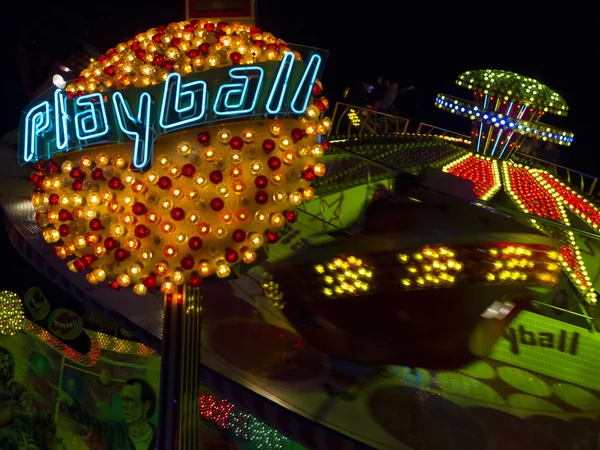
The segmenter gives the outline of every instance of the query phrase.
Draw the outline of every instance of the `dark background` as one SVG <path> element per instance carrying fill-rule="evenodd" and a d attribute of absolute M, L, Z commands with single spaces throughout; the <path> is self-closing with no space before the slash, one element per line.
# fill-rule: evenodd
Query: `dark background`
<path fill-rule="evenodd" d="M 324 48 L 331 51 L 324 78 L 326 94 L 332 101 L 338 100 L 346 85 L 354 81 L 372 81 L 377 75 L 385 75 L 399 82 L 401 86 L 415 85 L 417 89 L 404 95 L 399 105 L 400 113 L 411 119 L 414 127 L 420 120 L 467 134 L 470 126 L 466 120 L 453 118 L 432 106 L 436 93 L 445 92 L 469 98 L 471 94 L 453 84 L 457 75 L 466 70 L 493 68 L 511 70 L 534 78 L 556 90 L 566 99 L 570 107 L 568 118 L 546 117 L 546 121 L 575 133 L 575 145 L 562 149 L 561 163 L 594 175 L 598 172 L 594 151 L 592 102 L 595 94 L 598 34 L 595 13 L 588 8 L 570 6 L 569 2 L 555 4 L 524 2 L 483 2 L 453 3 L 450 7 L 422 1 L 409 2 L 368 0 L 347 2 L 324 0 L 317 1 L 257 0 L 258 26 L 287 41 Z M 97 2 L 66 0 L 67 1 L 12 1 L 6 13 L 2 39 L 3 109 L 2 134 L 17 127 L 19 114 L 28 102 L 21 88 L 24 77 L 31 90 L 51 74 L 51 62 L 63 59 L 78 48 L 78 41 L 81 37 L 103 51 L 149 28 L 185 18 L 185 0 L 102 0 Z M 19 42 L 30 65 L 20 69 L 18 54 Z"/>

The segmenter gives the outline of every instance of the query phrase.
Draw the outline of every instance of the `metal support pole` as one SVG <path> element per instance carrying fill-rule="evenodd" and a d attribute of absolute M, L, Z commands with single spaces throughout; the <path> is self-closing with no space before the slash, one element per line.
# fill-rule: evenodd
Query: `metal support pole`
<path fill-rule="evenodd" d="M 165 295 L 161 366 L 159 424 L 157 446 L 157 450 L 196 450 L 198 441 L 199 413 L 199 391 L 201 336 L 201 308 L 202 292 L 201 288 L 182 285 L 174 293 Z"/>

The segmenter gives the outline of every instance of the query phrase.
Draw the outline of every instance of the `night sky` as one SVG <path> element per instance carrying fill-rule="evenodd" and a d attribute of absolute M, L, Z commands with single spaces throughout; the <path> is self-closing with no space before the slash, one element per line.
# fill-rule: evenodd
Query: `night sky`
<path fill-rule="evenodd" d="M 399 105 L 400 112 L 411 120 L 414 127 L 422 121 L 465 133 L 469 131 L 469 121 L 452 117 L 432 106 L 436 93 L 443 92 L 469 98 L 470 93 L 454 84 L 457 75 L 466 70 L 492 68 L 511 70 L 534 78 L 556 90 L 567 100 L 571 111 L 567 118 L 547 116 L 546 121 L 575 133 L 575 144 L 570 148 L 562 148 L 561 163 L 594 174 L 598 173 L 593 139 L 594 127 L 590 104 L 597 80 L 595 76 L 597 31 L 593 12 L 585 9 L 569 10 L 567 2 L 559 4 L 562 10 L 551 9 L 546 5 L 535 6 L 522 2 L 472 2 L 466 6 L 438 7 L 428 2 L 370 1 L 359 2 L 258 0 L 258 26 L 289 42 L 324 48 L 331 51 L 324 78 L 326 94 L 332 101 L 338 100 L 346 85 L 354 81 L 372 81 L 377 75 L 385 75 L 405 86 L 414 85 L 417 89 L 404 95 Z M 8 14 L 10 33 L 4 32 L 5 61 L 17 62 L 17 41 L 21 38 L 37 63 L 32 66 L 32 84 L 47 77 L 51 60 L 65 56 L 77 48 L 77 37 L 81 36 L 102 51 L 151 27 L 184 19 L 184 0 L 147 0 L 143 1 L 113 0 L 90 2 L 68 0 L 47 2 L 11 1 L 12 12 Z M 19 70 L 4 70 L 3 74 L 15 88 L 6 85 L 8 101 L 4 111 L 8 119 L 2 122 L 2 132 L 15 128 L 18 122 L 18 112 L 28 103 L 20 90 Z"/>

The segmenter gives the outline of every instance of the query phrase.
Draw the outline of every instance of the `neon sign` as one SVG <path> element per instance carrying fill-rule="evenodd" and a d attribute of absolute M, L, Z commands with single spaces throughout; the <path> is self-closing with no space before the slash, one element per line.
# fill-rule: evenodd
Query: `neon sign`
<path fill-rule="evenodd" d="M 27 109 L 22 116 L 19 143 L 19 161 L 21 165 L 47 159 L 64 152 L 81 150 L 86 147 L 130 141 L 134 142 L 133 166 L 142 171 L 152 165 L 153 143 L 157 137 L 168 132 L 241 117 L 299 115 L 307 110 L 315 80 L 323 69 L 323 57 L 314 51 L 304 62 L 296 61 L 292 52 L 285 54 L 281 62 L 269 62 L 248 66 L 229 67 L 187 75 L 184 82 L 179 73 L 171 73 L 164 83 L 147 88 L 137 88 L 84 95 L 70 100 L 62 89 L 50 89 Z"/>

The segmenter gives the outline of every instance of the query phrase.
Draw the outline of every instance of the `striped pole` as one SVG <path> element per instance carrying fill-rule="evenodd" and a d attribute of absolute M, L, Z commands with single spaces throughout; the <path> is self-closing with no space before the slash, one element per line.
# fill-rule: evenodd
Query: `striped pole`
<path fill-rule="evenodd" d="M 157 450 L 196 450 L 198 441 L 199 413 L 199 389 L 201 334 L 201 310 L 202 288 L 180 285 L 174 293 L 165 295 L 160 391 L 159 427 L 158 431 Z"/>

